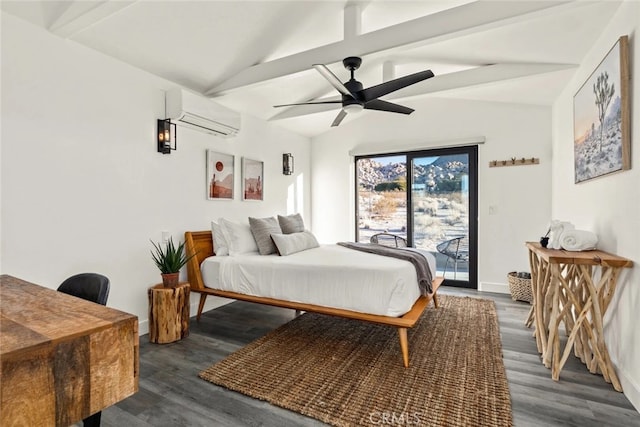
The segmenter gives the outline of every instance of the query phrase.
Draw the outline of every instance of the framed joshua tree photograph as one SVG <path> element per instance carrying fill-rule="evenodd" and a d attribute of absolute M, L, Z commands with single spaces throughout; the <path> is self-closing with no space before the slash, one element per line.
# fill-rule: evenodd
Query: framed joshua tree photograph
<path fill-rule="evenodd" d="M 263 201 L 264 170 L 264 165 L 262 161 L 248 159 L 243 157 L 242 160 L 242 184 L 243 200 Z"/>
<path fill-rule="evenodd" d="M 629 69 L 628 52 L 628 37 L 625 35 L 620 38 L 574 96 L 574 160 L 575 184 L 615 172 L 630 169 Z"/>

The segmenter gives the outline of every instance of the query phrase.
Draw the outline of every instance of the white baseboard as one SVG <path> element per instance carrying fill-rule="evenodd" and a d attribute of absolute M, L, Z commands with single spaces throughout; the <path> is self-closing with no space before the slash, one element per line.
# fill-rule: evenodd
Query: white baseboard
<path fill-rule="evenodd" d="M 148 319 L 144 319 L 146 320 L 139 321 L 139 326 L 138 324 L 139 330 L 139 336 L 141 336 L 149 333 L 149 324 Z"/>
<path fill-rule="evenodd" d="M 510 294 L 508 284 L 501 283 L 481 282 L 480 281 L 478 290 L 481 292 L 488 292 L 499 293 Z"/>

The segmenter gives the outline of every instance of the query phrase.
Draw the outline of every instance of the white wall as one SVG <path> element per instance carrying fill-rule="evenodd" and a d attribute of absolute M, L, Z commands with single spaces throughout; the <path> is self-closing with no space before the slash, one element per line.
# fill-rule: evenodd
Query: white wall
<path fill-rule="evenodd" d="M 414 149 L 425 149 L 451 141 L 480 136 L 486 137 L 486 143 L 479 146 L 479 239 L 478 280 L 481 289 L 507 292 L 507 273 L 514 270 L 529 271 L 525 241 L 537 241 L 546 231 L 550 217 L 550 195 L 551 147 L 550 108 L 534 106 L 447 99 L 425 99 L 403 103 L 417 110 L 409 116 L 377 112 L 362 112 L 363 116 L 330 131 L 312 140 L 312 179 L 313 183 L 312 206 L 313 229 L 325 242 L 353 239 L 355 235 L 354 179 L 353 160 L 348 153 L 355 147 L 368 144 L 387 147 L 389 152 L 405 149 L 410 146 Z M 531 166 L 488 168 L 489 161 L 507 159 L 513 157 L 539 157 L 540 165 Z M 489 206 L 494 207 L 495 214 L 489 216 Z M 378 120 L 384 114 L 384 120 Z"/>
<path fill-rule="evenodd" d="M 156 153 L 156 119 L 164 116 L 164 90 L 174 86 L 168 82 L 69 41 L 63 40 L 2 12 L 2 103 L 1 190 L 2 272 L 55 289 L 67 277 L 78 272 L 93 271 L 105 274 L 111 281 L 111 291 L 108 305 L 139 316 L 141 334 L 147 330 L 147 287 L 159 282 L 160 276 L 150 256 L 151 240 L 160 241 L 162 230 L 170 231 L 175 241 L 182 241 L 184 231 L 209 229 L 210 220 L 221 216 L 246 220 L 246 216 L 268 216 L 298 211 L 309 218 L 311 200 L 302 198 L 310 192 L 309 140 L 252 117 L 243 116 L 240 135 L 228 140 L 182 128 L 178 128 L 178 150 L 169 155 Z M 236 155 L 235 175 L 236 195 L 233 201 L 206 201 L 205 153 L 208 148 Z M 240 198 L 240 160 L 243 155 L 265 162 L 264 202 L 243 202 Z M 291 152 L 295 157 L 296 175 L 282 176 L 282 152 Z"/>
<path fill-rule="evenodd" d="M 621 380 L 625 392 L 636 408 L 640 410 L 640 329 L 638 325 L 638 308 L 640 304 L 640 173 L 640 148 L 637 143 L 640 132 L 640 71 L 638 64 L 640 53 L 638 34 L 640 27 L 640 2 L 625 2 L 586 57 L 574 77 L 553 106 L 553 147 L 552 214 L 554 218 L 573 222 L 577 228 L 594 231 L 599 237 L 599 248 L 633 260 L 635 266 L 621 275 L 615 295 L 605 319 L 605 339 Z M 631 141 L 632 169 L 574 185 L 573 164 L 573 97 L 621 35 L 628 35 L 630 43 L 631 93 Z"/>

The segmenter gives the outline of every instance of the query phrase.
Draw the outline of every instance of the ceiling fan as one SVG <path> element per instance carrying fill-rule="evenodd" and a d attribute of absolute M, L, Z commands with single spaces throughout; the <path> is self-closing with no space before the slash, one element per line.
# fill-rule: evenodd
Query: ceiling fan
<path fill-rule="evenodd" d="M 351 71 L 351 79 L 343 84 L 324 64 L 314 64 L 313 67 L 336 89 L 342 94 L 342 100 L 312 101 L 300 103 L 277 105 L 273 107 L 321 104 L 341 104 L 342 108 L 334 120 L 331 126 L 338 126 L 348 113 L 354 113 L 366 109 L 406 114 L 411 114 L 414 110 L 410 108 L 379 99 L 380 97 L 434 76 L 431 70 L 422 71 L 392 80 L 364 89 L 362 83 L 354 79 L 354 73 L 360 66 L 363 60 L 359 57 L 347 57 L 342 61 L 345 68 Z"/>

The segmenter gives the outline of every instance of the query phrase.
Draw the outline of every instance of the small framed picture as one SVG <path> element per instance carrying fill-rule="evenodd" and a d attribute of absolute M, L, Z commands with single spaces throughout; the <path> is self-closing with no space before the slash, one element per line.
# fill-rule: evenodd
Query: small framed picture
<path fill-rule="evenodd" d="M 232 200 L 234 196 L 234 156 L 229 154 L 221 153 L 211 150 L 207 150 L 207 196 L 208 200 Z"/>
<path fill-rule="evenodd" d="M 262 161 L 248 159 L 243 157 L 242 160 L 242 186 L 243 200 L 263 201 L 264 176 L 264 166 Z"/>

